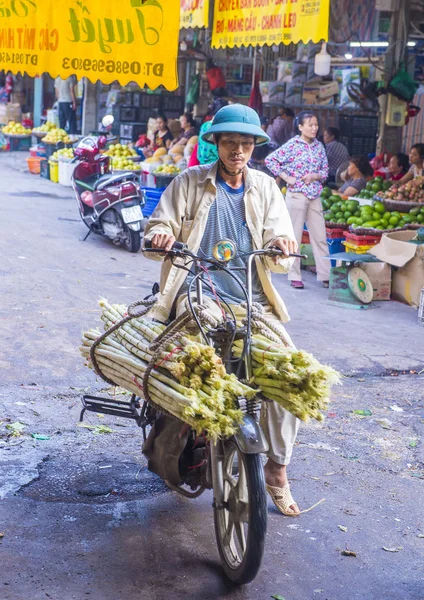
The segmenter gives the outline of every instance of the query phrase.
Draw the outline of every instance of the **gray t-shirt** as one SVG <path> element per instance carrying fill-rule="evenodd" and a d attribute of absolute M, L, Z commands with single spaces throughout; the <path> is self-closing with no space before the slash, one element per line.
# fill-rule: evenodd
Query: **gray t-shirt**
<path fill-rule="evenodd" d="M 352 179 L 346 182 L 340 187 L 338 191 L 342 194 L 348 187 L 352 187 L 355 188 L 358 192 L 358 193 L 363 190 L 366 186 L 367 182 L 365 178 L 358 178 L 356 179 Z"/>
<path fill-rule="evenodd" d="M 76 84 L 76 79 L 73 75 L 65 79 L 57 77 L 55 81 L 55 88 L 58 93 L 58 102 L 68 103 L 72 103 L 72 97 L 71 90 Z"/>
<path fill-rule="evenodd" d="M 217 189 L 216 200 L 211 206 L 204 234 L 200 245 L 199 254 L 208 257 L 212 257 L 212 251 L 214 246 L 218 241 L 226 239 L 236 243 L 238 255 L 230 264 L 231 268 L 246 266 L 247 258 L 239 255 L 244 252 L 251 252 L 253 248 L 252 238 L 246 222 L 244 199 L 244 186 L 235 190 L 228 185 L 217 175 Z M 212 270 L 208 272 L 213 284 L 227 303 L 237 305 L 246 300 L 242 290 L 235 280 L 225 272 Z M 267 303 L 255 266 L 253 264 L 252 279 L 252 294 L 254 302 Z M 244 271 L 234 271 L 234 273 L 246 288 L 246 275 Z M 185 283 L 180 290 L 180 294 L 187 293 L 188 287 L 194 275 L 189 275 Z M 203 290 L 205 295 L 214 298 L 214 293 L 204 285 Z M 205 281 L 209 281 L 208 276 Z"/>

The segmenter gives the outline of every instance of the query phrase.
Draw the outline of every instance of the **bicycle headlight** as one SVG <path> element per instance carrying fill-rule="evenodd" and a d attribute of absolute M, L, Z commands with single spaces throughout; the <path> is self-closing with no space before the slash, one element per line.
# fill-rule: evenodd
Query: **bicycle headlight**
<path fill-rule="evenodd" d="M 221 240 L 215 244 L 212 251 L 213 257 L 217 260 L 221 262 L 228 262 L 235 257 L 237 250 L 236 244 L 230 240 Z"/>

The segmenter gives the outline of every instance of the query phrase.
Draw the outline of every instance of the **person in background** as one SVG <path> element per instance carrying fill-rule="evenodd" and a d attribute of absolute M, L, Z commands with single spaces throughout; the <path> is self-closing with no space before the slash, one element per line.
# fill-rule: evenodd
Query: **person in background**
<path fill-rule="evenodd" d="M 399 180 L 399 184 L 401 185 L 408 182 L 417 177 L 423 176 L 424 152 L 424 144 L 418 143 L 411 147 L 409 155 L 409 159 L 411 166 L 408 172 Z"/>
<path fill-rule="evenodd" d="M 158 115 L 156 119 L 157 130 L 155 132 L 151 144 L 143 152 L 146 157 L 151 155 L 159 148 L 164 148 L 169 149 L 170 145 L 174 138 L 168 126 L 167 118 L 163 115 Z"/>
<path fill-rule="evenodd" d="M 346 146 L 339 141 L 339 130 L 334 127 L 328 127 L 324 130 L 323 139 L 328 159 L 329 171 L 329 175 L 328 182 L 335 182 L 337 171 L 342 164 L 349 160 L 349 154 Z"/>
<path fill-rule="evenodd" d="M 176 145 L 186 145 L 189 139 L 197 134 L 196 129 L 196 125 L 193 116 L 189 113 L 184 113 L 180 118 L 180 122 L 182 129 L 180 135 L 171 142 L 170 146 L 171 148 Z"/>
<path fill-rule="evenodd" d="M 55 81 L 55 92 L 58 103 L 59 111 L 59 123 L 61 129 L 66 129 L 66 125 L 68 122 L 68 133 L 72 134 L 76 134 L 76 97 L 75 93 L 76 81 L 76 77 L 72 75 L 66 79 L 64 79 L 57 77 Z"/>
<path fill-rule="evenodd" d="M 401 179 L 408 172 L 409 168 L 409 160 L 407 155 L 403 153 L 398 153 L 390 158 L 388 169 L 389 169 L 389 179 L 392 181 L 397 181 Z"/>
<path fill-rule="evenodd" d="M 273 176 L 266 166 L 264 161 L 266 157 L 278 147 L 276 143 L 270 141 L 266 143 L 256 147 L 255 148 L 252 154 L 251 160 L 249 162 L 249 167 L 256 169 L 260 171 L 264 172 L 272 177 Z M 261 127 L 266 133 L 270 122 L 266 117 L 261 117 Z"/>
<path fill-rule="evenodd" d="M 278 147 L 284 144 L 292 137 L 294 113 L 290 108 L 283 108 L 285 107 L 279 109 L 277 116 L 271 122 L 266 131 L 274 144 Z"/>
<path fill-rule="evenodd" d="M 367 179 L 373 175 L 373 170 L 366 156 L 362 155 L 354 155 L 349 158 L 349 164 L 345 174 L 345 182 L 336 193 L 343 196 L 355 196 L 366 187 Z"/>
<path fill-rule="evenodd" d="M 311 111 L 303 111 L 296 117 L 295 124 L 299 133 L 280 148 L 265 158 L 265 164 L 274 175 L 279 177 L 287 183 L 286 203 L 293 225 L 295 235 L 299 248 L 305 221 L 307 225 L 317 269 L 317 279 L 322 281 L 324 288 L 329 286 L 330 262 L 322 257 L 328 255 L 325 224 L 320 196 L 324 183 L 328 177 L 328 162 L 323 144 L 316 139 L 318 131 L 318 119 Z M 299 289 L 304 287 L 301 276 L 300 259 L 296 259 L 288 275 L 292 287 Z"/>
<path fill-rule="evenodd" d="M 199 132 L 199 142 L 195 145 L 187 166 L 190 167 L 200 165 L 210 164 L 218 160 L 218 152 L 216 146 L 206 142 L 201 137 L 209 130 L 213 123 L 213 117 L 221 108 L 228 105 L 228 102 L 222 98 L 216 98 L 209 106 L 208 114 L 210 118 L 204 120 Z"/>

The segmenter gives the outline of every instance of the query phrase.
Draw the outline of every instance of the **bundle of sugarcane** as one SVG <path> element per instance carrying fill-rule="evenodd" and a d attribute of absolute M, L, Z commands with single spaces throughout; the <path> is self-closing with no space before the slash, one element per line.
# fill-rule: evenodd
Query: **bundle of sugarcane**
<path fill-rule="evenodd" d="M 220 358 L 211 347 L 201 344 L 187 334 L 179 337 L 178 342 L 165 343 L 158 351 L 151 351 L 150 344 L 164 331 L 164 326 L 146 317 L 138 317 L 126 322 L 102 340 L 95 349 L 95 358 L 101 371 L 109 380 L 143 398 L 143 379 L 149 364 L 155 358 L 155 365 L 150 372 L 148 380 L 148 394 L 153 402 L 165 411 L 186 422 L 198 432 L 205 431 L 211 439 L 229 436 L 235 433 L 243 415 L 237 407 L 237 397 L 252 398 L 258 391 L 240 383 L 234 375 L 228 375 Z M 121 305 L 112 305 L 101 299 L 102 317 L 107 331 L 126 315 L 126 307 Z M 91 329 L 83 334 L 81 353 L 86 358 L 88 366 L 92 366 L 90 358 L 90 348 L 100 335 L 99 331 Z"/>
<path fill-rule="evenodd" d="M 253 377 L 249 384 L 258 386 L 265 397 L 276 402 L 300 419 L 306 421 L 311 417 L 320 421 L 324 418 L 321 412 L 327 409 L 329 401 L 330 389 L 333 384 L 339 383 L 340 378 L 338 373 L 332 368 L 322 364 L 309 353 L 275 343 L 261 334 L 252 335 L 252 344 L 251 348 L 252 356 Z M 235 341 L 233 351 L 235 356 L 240 356 L 243 350 L 243 345 L 242 341 Z"/>

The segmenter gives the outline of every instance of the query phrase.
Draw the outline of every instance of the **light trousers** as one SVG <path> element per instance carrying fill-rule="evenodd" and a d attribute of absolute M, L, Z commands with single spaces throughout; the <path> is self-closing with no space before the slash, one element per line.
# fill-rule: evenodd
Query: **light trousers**
<path fill-rule="evenodd" d="M 267 456 L 279 465 L 288 465 L 290 461 L 300 422 L 300 420 L 291 413 L 283 408 L 274 401 L 263 401 L 261 411 L 260 420 L 260 424 L 269 445 Z M 277 328 L 281 329 L 294 348 L 294 346 L 283 325 L 279 320 L 277 316 L 272 313 L 271 307 L 265 307 L 266 316 L 270 319 Z M 205 296 L 204 303 L 212 314 L 218 318 L 222 318 L 221 312 L 213 300 Z M 231 305 L 239 326 L 246 314 L 245 310 L 238 305 Z M 178 316 L 182 313 L 185 307 L 186 294 L 178 297 L 176 310 Z"/>
<path fill-rule="evenodd" d="M 320 281 L 328 281 L 330 277 L 330 261 L 322 257 L 329 255 L 329 250 L 327 245 L 325 225 L 320 197 L 310 200 L 304 194 L 297 192 L 287 192 L 286 197 L 286 203 L 292 222 L 296 240 L 300 248 L 304 225 L 306 222 L 317 270 L 317 279 Z M 288 275 L 289 281 L 302 281 L 300 259 L 296 259 Z"/>

